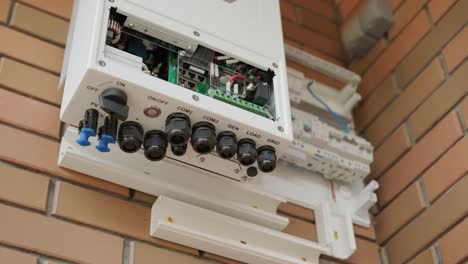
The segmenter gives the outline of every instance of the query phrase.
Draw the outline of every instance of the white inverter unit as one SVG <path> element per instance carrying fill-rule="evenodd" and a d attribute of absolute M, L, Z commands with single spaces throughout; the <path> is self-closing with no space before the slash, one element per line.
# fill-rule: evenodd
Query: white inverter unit
<path fill-rule="evenodd" d="M 278 157 L 284 153 L 292 139 L 292 132 L 279 2 L 266 0 L 244 1 L 205 0 L 201 1 L 173 0 L 81 0 L 76 3 L 72 19 L 61 79 L 64 91 L 61 113 L 61 121 L 78 128 L 77 143 L 84 147 L 90 147 L 89 137 L 97 137 L 98 142 L 95 147 L 105 155 L 109 151 L 139 152 L 152 161 L 159 161 L 166 158 L 204 169 L 239 180 L 244 176 L 273 171 Z M 120 149 L 109 146 L 116 142 Z"/>

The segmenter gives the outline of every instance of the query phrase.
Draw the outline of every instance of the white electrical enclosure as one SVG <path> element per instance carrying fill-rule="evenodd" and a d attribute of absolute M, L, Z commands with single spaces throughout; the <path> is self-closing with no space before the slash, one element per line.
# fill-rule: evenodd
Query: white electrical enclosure
<path fill-rule="evenodd" d="M 305 93 L 307 81 L 301 73 L 286 69 L 279 5 L 277 0 L 75 0 L 60 85 L 64 92 L 60 119 L 65 123 L 58 161 L 60 166 L 159 197 L 152 207 L 150 235 L 248 263 L 319 263 L 319 257 L 323 254 L 343 259 L 349 258 L 356 249 L 352 223 L 367 227 L 371 225 L 368 210 L 376 201 L 377 184 L 372 182 L 365 186 L 362 180 L 368 173 L 368 166 L 372 159 L 372 146 L 352 133 L 345 135 L 326 119 L 296 106 L 302 101 L 317 108 L 322 107 Z M 351 110 L 359 99 L 355 89 L 361 78 L 353 73 L 290 47 L 286 47 L 286 52 L 291 59 L 346 82 L 346 88 L 338 93 L 319 83 L 316 92 L 340 115 L 347 119 L 348 125 L 352 131 Z M 312 242 L 281 232 L 289 223 L 288 218 L 277 214 L 278 205 L 289 202 L 314 210 L 318 241 Z M 329 152 L 332 159 L 317 162 L 311 170 L 310 159 L 317 151 Z M 327 167 L 341 168 L 340 157 L 347 162 L 342 174 L 320 169 Z M 290 103 L 295 106 L 292 123 Z M 315 133 L 306 133 L 309 125 Z"/>
<path fill-rule="evenodd" d="M 286 151 L 292 139 L 292 134 L 285 60 L 279 3 L 266 0 L 238 1 L 207 0 L 203 1 L 167 0 L 80 0 L 75 1 L 61 79 L 64 92 L 60 119 L 69 125 L 87 129 L 91 137 L 101 132 L 97 129 L 105 125 L 105 117 L 112 117 L 121 128 L 122 121 L 137 122 L 143 132 L 157 130 L 166 132 L 170 147 L 185 148 L 182 155 L 169 147 L 167 153 L 168 158 L 198 167 L 200 154 L 213 153 L 203 167 L 237 180 L 247 175 L 246 168 L 258 166 L 250 157 L 239 164 L 239 157 L 219 158 L 213 146 L 194 148 L 187 135 L 183 147 L 168 131 L 174 112 L 188 120 L 188 133 L 195 133 L 195 126 L 213 130 L 215 136 L 227 132 L 239 141 L 247 141 L 253 149 L 268 146 L 278 158 Z M 92 127 L 87 111 L 97 111 L 97 126 Z M 109 141 L 119 140 L 115 134 Z M 90 144 L 85 137 L 83 144 Z M 105 144 L 103 150 L 109 151 Z M 210 139 L 211 144 L 217 140 Z M 244 150 L 239 146 L 239 152 Z"/>

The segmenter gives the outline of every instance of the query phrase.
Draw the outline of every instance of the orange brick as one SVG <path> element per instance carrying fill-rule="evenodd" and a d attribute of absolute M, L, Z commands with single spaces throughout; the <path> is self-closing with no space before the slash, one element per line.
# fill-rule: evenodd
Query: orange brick
<path fill-rule="evenodd" d="M 354 225 L 354 231 L 355 235 L 372 240 L 374 240 L 376 239 L 376 235 L 375 230 L 373 225 L 372 224 L 370 228 L 363 227 L 356 225 Z"/>
<path fill-rule="evenodd" d="M 466 23 L 466 10 L 468 10 L 468 0 L 459 0 L 455 6 L 447 14 L 436 26 L 432 28 L 431 32 L 418 43 L 414 48 L 398 66 L 395 70 L 399 77 L 400 83 L 405 87 L 425 66 L 456 34 Z"/>
<path fill-rule="evenodd" d="M 410 0 L 408 1 L 404 1 L 403 3 L 394 14 L 394 22 L 388 31 L 388 35 L 390 39 L 395 38 L 400 32 L 414 17 L 424 6 L 429 0 Z"/>
<path fill-rule="evenodd" d="M 288 217 L 289 219 L 289 223 L 282 231 L 282 232 L 298 237 L 308 240 L 317 242 L 317 233 L 315 224 L 310 223 L 300 219 L 292 217 Z"/>
<path fill-rule="evenodd" d="M 14 263 L 23 264 L 34 264 L 38 263 L 38 257 L 34 255 L 29 254 L 6 248 L 0 247 L 0 263 L 7 263 L 16 264 Z"/>
<path fill-rule="evenodd" d="M 435 261 L 434 256 L 432 251 L 432 247 L 424 251 L 418 255 L 407 264 L 435 264 L 439 263 Z"/>
<path fill-rule="evenodd" d="M 438 22 L 446 13 L 453 5 L 457 0 L 431 0 L 428 6 L 430 13 L 434 22 Z"/>
<path fill-rule="evenodd" d="M 411 147 L 411 143 L 409 138 L 407 129 L 405 125 L 402 125 L 391 135 L 374 151 L 374 160 L 371 166 L 371 178 L 374 179 L 378 178 L 382 172 L 386 171 L 385 170 Z"/>
<path fill-rule="evenodd" d="M 59 138 L 60 126 L 59 115 L 60 109 L 57 107 L 10 92 L 6 90 L 0 89 L 0 121 L 12 124 L 16 126 L 52 137 Z"/>
<path fill-rule="evenodd" d="M 457 104 L 468 92 L 468 86 L 466 85 L 468 82 L 468 60 L 463 65 L 458 68 L 452 76 L 438 89 L 410 116 L 409 121 L 411 125 L 414 136 L 418 139 L 426 133 L 440 118 Z"/>
<path fill-rule="evenodd" d="M 341 44 L 338 40 L 334 40 L 326 37 L 319 33 L 317 33 L 293 22 L 286 20 L 282 20 L 283 28 L 283 32 L 285 36 L 291 39 L 302 43 L 306 46 L 316 49 L 329 55 L 339 60 L 342 58 L 343 52 Z"/>
<path fill-rule="evenodd" d="M 403 0 L 389 0 L 390 3 L 394 11 L 395 10 L 400 6 L 400 5 Z"/>
<path fill-rule="evenodd" d="M 0 165 L 0 200 L 3 200 L 23 206 L 43 211 L 45 211 L 46 207 L 48 194 L 49 178 L 35 173 L 17 168 L 2 162 Z"/>
<path fill-rule="evenodd" d="M 133 196 L 133 200 L 144 203 L 150 204 L 152 205 L 155 201 L 157 198 L 158 197 L 149 194 L 143 193 L 145 192 L 135 191 Z"/>
<path fill-rule="evenodd" d="M 2 223 L 0 226 L 0 243 L 20 247 L 25 249 L 79 263 L 122 263 L 123 247 L 124 243 L 122 238 L 59 220 L 23 210 L 0 204 L 0 215 L 2 215 Z"/>
<path fill-rule="evenodd" d="M 465 177 L 460 181 L 449 191 L 439 199 L 430 207 L 420 214 L 417 218 L 407 225 L 388 242 L 387 247 L 387 252 L 390 259 L 390 263 L 395 264 L 399 264 L 407 261 L 421 250 L 432 242 L 454 224 L 466 217 L 468 201 L 468 177 Z M 465 251 L 466 254 L 466 247 L 464 247 Z"/>
<path fill-rule="evenodd" d="M 391 103 L 377 118 L 366 130 L 366 134 L 369 140 L 376 145 L 382 142 L 382 140 L 404 121 L 411 112 L 415 110 L 420 103 L 430 96 L 433 91 L 444 81 L 444 74 L 438 59 L 435 59 L 407 88 L 404 92 Z"/>
<path fill-rule="evenodd" d="M 332 21 L 336 21 L 336 14 L 335 7 L 334 3 L 330 2 L 331 1 L 313 0 L 292 0 L 295 2 L 300 6 L 310 11 L 323 16 L 332 20 Z"/>
<path fill-rule="evenodd" d="M 432 201 L 439 197 L 444 192 L 450 188 L 451 186 L 468 172 L 468 155 L 465 154 L 468 149 L 468 137 L 465 136 L 431 167 L 422 176 L 429 199 Z"/>
<path fill-rule="evenodd" d="M 68 27 L 68 22 L 60 18 L 55 17 L 37 10 L 28 6 L 18 3 L 16 3 L 14 9 L 10 23 L 13 27 L 18 28 L 25 31 L 51 41 L 64 45 L 66 41 L 67 37 Z"/>
<path fill-rule="evenodd" d="M 356 243 L 357 249 L 354 253 L 350 258 L 346 260 L 346 263 L 355 264 L 371 264 L 380 263 L 379 246 L 376 244 L 372 242 L 362 239 L 356 239 Z"/>
<path fill-rule="evenodd" d="M 462 102 L 460 108 L 463 122 L 464 122 L 465 129 L 468 129 L 468 95 Z"/>
<path fill-rule="evenodd" d="M 387 46 L 386 44 L 386 40 L 382 37 L 368 52 L 367 54 L 362 57 L 356 58 L 351 62 L 349 68 L 353 71 L 359 74 L 364 74 L 368 69 L 376 60 L 378 56 L 380 56 Z"/>
<path fill-rule="evenodd" d="M 379 200 L 379 204 L 383 207 L 387 205 L 400 191 L 411 183 L 418 176 L 444 153 L 451 146 L 463 136 L 463 132 L 460 126 L 456 112 L 452 111 L 433 129 L 397 163 L 382 176 L 379 181 L 380 187 L 377 192 Z"/>
<path fill-rule="evenodd" d="M 0 26 L 0 35 L 2 36 L 2 40 L 0 43 L 0 52 L 7 56 L 12 57 L 17 59 L 51 71 L 58 73 L 60 72 L 62 66 L 63 56 L 63 49 L 54 45 L 11 29 L 4 26 Z"/>
<path fill-rule="evenodd" d="M 10 0 L 0 0 L 0 22 L 6 22 L 9 13 L 11 2 Z"/>
<path fill-rule="evenodd" d="M 92 177 L 59 167 L 57 164 L 59 148 L 59 143 L 37 136 L 4 125 L 0 125 L 0 147 L 0 159 L 8 161 L 40 171 L 83 184 L 88 185 L 124 196 L 128 196 L 128 188 L 117 185 Z"/>
<path fill-rule="evenodd" d="M 296 7 L 292 4 L 289 2 L 282 0 L 284 1 L 278 1 L 280 2 L 280 6 L 281 14 L 282 18 L 284 18 L 288 19 L 292 21 L 297 21 Z"/>
<path fill-rule="evenodd" d="M 354 111 L 354 115 L 357 126 L 357 130 L 361 131 L 368 126 L 371 121 L 383 110 L 385 106 L 389 104 L 393 98 L 397 96 L 394 79 L 390 76 L 384 80 L 382 84 L 378 86 L 375 90 L 364 102 L 359 104 Z"/>
<path fill-rule="evenodd" d="M 468 27 L 465 27 L 446 47 L 443 51 L 443 55 L 449 71 L 451 72 L 465 60 L 468 56 L 468 49 L 466 48 L 468 45 Z"/>
<path fill-rule="evenodd" d="M 151 264 L 155 263 L 155 261 L 166 264 L 196 264 L 209 263 L 208 261 L 194 257 L 194 256 L 165 249 L 152 246 L 139 242 L 130 242 L 130 253 L 129 264 Z"/>
<path fill-rule="evenodd" d="M 59 105 L 61 102 L 62 93 L 57 89 L 59 80 L 57 76 L 13 60 L 5 58 L 0 58 L 0 85 L 7 87 L 20 93 L 32 96 L 53 104 Z"/>
<path fill-rule="evenodd" d="M 208 260 L 212 260 L 220 263 L 227 264 L 243 264 L 243 262 L 238 261 L 226 258 L 221 256 L 206 252 L 202 252 L 202 257 L 208 259 Z"/>
<path fill-rule="evenodd" d="M 314 221 L 315 219 L 314 211 L 311 209 L 306 208 L 289 202 L 285 203 L 281 203 L 278 207 L 278 212 L 288 215 L 292 216 L 309 221 Z"/>
<path fill-rule="evenodd" d="M 69 19 L 71 14 L 73 4 L 73 0 L 63 0 L 59 1 L 51 0 L 19 0 L 19 1 L 34 7 L 45 11 L 60 17 L 67 19 Z"/>
<path fill-rule="evenodd" d="M 422 10 L 417 16 L 401 33 L 386 50 L 383 55 L 379 57 L 372 67 L 364 74 L 361 85 L 358 90 L 361 95 L 365 97 L 373 90 L 375 89 L 377 85 L 385 79 L 398 64 L 411 50 L 424 35 L 429 31 L 430 27 L 426 13 Z"/>
<path fill-rule="evenodd" d="M 343 21 L 347 21 L 350 17 L 350 15 L 355 8 L 357 8 L 361 1 L 362 2 L 364 1 L 356 0 L 346 0 L 348 1 L 344 1 L 339 7 L 341 16 Z"/>
<path fill-rule="evenodd" d="M 316 32 L 323 34 L 332 39 L 339 40 L 338 26 L 335 21 L 328 20 L 319 15 L 317 15 L 305 9 L 297 9 L 297 19 L 298 23 L 303 25 L 308 28 Z"/>
<path fill-rule="evenodd" d="M 419 184 L 414 183 L 400 195 L 376 217 L 377 225 L 376 225 L 378 237 L 380 244 L 384 244 L 394 233 L 413 218 L 424 209 L 425 206 Z"/>
<path fill-rule="evenodd" d="M 194 249 L 163 240 L 151 237 L 149 234 L 151 209 L 142 205 L 117 198 L 63 182 L 58 182 L 56 188 L 57 201 L 53 209 L 53 214 L 79 222 L 118 233 L 133 237 L 160 245 L 188 252 L 197 255 L 198 251 Z"/>
<path fill-rule="evenodd" d="M 444 264 L 455 264 L 460 263 L 468 257 L 467 244 L 468 246 L 468 218 L 465 219 L 446 234 L 439 240 L 439 246 L 441 251 Z"/>

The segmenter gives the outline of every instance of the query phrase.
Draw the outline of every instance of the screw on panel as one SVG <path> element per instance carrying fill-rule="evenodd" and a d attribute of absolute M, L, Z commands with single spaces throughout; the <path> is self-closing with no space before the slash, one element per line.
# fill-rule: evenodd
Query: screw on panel
<path fill-rule="evenodd" d="M 179 51 L 179 53 L 180 56 L 185 56 L 186 54 L 187 53 L 183 50 Z"/>
<path fill-rule="evenodd" d="M 241 179 L 242 181 L 246 181 L 247 180 L 247 176 L 243 176 Z"/>
<path fill-rule="evenodd" d="M 278 64 L 276 63 L 274 63 L 272 64 L 274 68 L 278 68 Z"/>
<path fill-rule="evenodd" d="M 235 173 L 237 174 L 241 171 L 239 169 L 235 169 L 234 172 Z"/>
<path fill-rule="evenodd" d="M 174 221 L 174 219 L 173 218 L 169 216 L 168 218 L 167 216 L 167 221 L 171 223 L 175 222 Z"/>
<path fill-rule="evenodd" d="M 301 257 L 301 260 L 305 262 L 308 260 L 304 257 Z"/>
<path fill-rule="evenodd" d="M 278 126 L 277 129 L 281 132 L 285 131 L 283 130 L 285 129 L 281 126 Z"/>
<path fill-rule="evenodd" d="M 102 60 L 99 60 L 98 63 L 100 66 L 105 67 L 106 66 L 106 62 Z"/>
<path fill-rule="evenodd" d="M 200 157 L 199 161 L 200 159 L 200 162 L 204 162 L 205 160 L 205 158 L 204 157 Z"/>
<path fill-rule="evenodd" d="M 129 23 L 128 26 L 129 27 L 131 28 L 135 26 L 134 25 L 133 23 Z"/>
<path fill-rule="evenodd" d="M 198 37 L 200 36 L 200 33 L 197 31 L 193 31 L 193 34 Z"/>
<path fill-rule="evenodd" d="M 196 95 L 192 95 L 192 99 L 195 101 L 198 101 L 199 99 L 200 98 Z"/>
<path fill-rule="evenodd" d="M 248 243 L 245 241 L 241 240 L 240 243 L 246 245 Z"/>
<path fill-rule="evenodd" d="M 334 238 L 335 240 L 339 240 L 339 235 L 338 231 L 334 231 Z"/>

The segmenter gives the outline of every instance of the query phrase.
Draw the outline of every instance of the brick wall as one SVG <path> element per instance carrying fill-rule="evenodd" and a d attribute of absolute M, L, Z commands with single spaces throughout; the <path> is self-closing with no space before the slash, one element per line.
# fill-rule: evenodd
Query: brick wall
<path fill-rule="evenodd" d="M 378 193 L 379 200 L 375 218 L 377 241 L 384 249 L 389 263 L 437 263 L 452 264 L 464 262 L 468 256 L 468 222 L 466 218 L 468 211 L 468 139 L 467 135 L 468 119 L 468 15 L 468 0 L 390 0 L 394 10 L 395 22 L 386 36 L 379 41 L 366 56 L 350 62 L 349 68 L 362 76 L 363 80 L 359 90 L 364 99 L 355 112 L 358 130 L 376 146 L 371 178 L 380 181 Z M 344 23 L 362 6 L 365 1 L 342 0 L 340 6 Z"/>
<path fill-rule="evenodd" d="M 57 160 L 59 145 L 59 111 L 61 96 L 57 89 L 71 8 L 73 0 L 0 0 L 0 204 L 0 263 L 154 263 L 155 259 L 168 264 L 217 262 L 233 263 L 237 262 L 148 236 L 150 206 L 156 197 L 58 167 Z M 342 52 L 337 33 L 334 1 L 321 0 L 307 1 L 296 0 L 288 1 L 281 1 L 287 43 L 303 49 L 341 65 Z M 283 231 L 306 239 L 316 240 L 313 211 L 290 204 L 284 204 L 279 208 L 280 214 L 287 216 L 292 223 Z M 358 250 L 346 263 L 380 263 L 379 247 L 375 242 L 375 230 L 356 227 Z M 290 65 L 333 86 L 337 82 L 290 61 Z M 323 259 L 321 263 L 339 263 L 339 261 Z"/>

